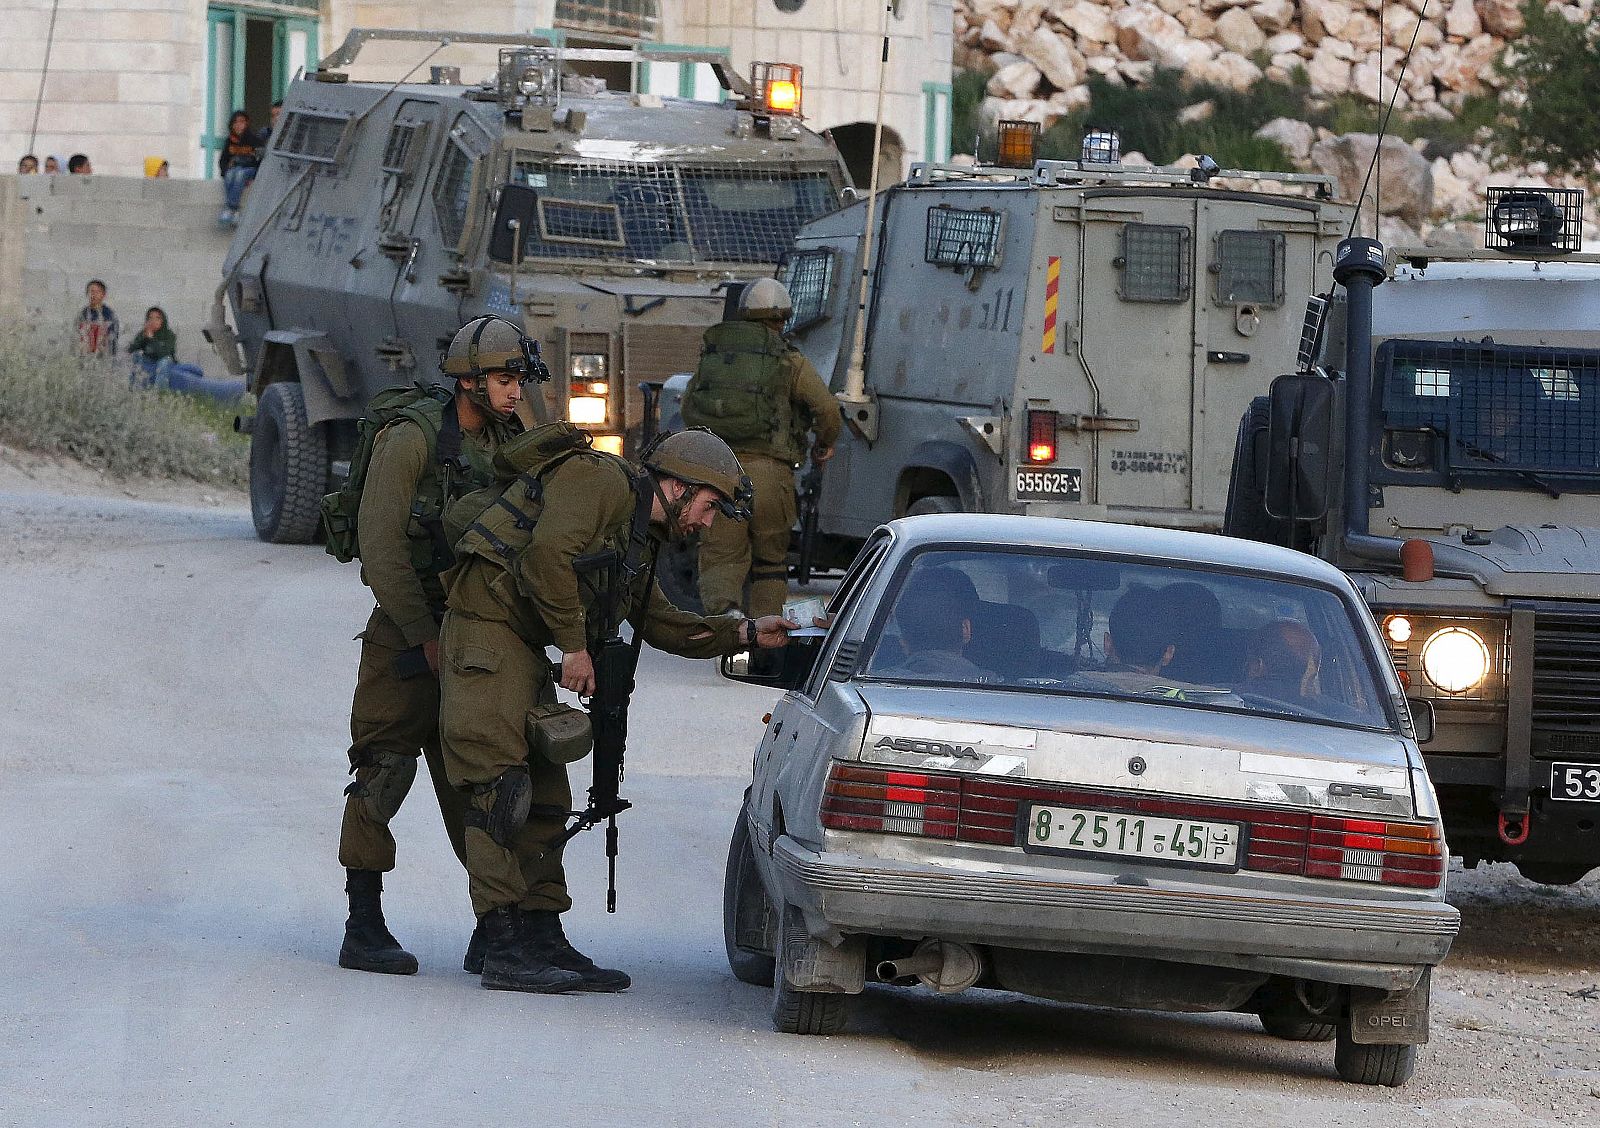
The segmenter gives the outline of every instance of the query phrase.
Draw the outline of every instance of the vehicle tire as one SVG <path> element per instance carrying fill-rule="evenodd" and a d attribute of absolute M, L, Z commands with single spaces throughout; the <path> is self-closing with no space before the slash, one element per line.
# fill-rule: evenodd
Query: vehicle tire
<path fill-rule="evenodd" d="M 1535 862 L 1516 862 L 1519 871 L 1527 880 L 1546 885 L 1573 885 L 1581 880 L 1596 867 L 1583 863 Z"/>
<path fill-rule="evenodd" d="M 267 386 L 260 397 L 252 433 L 250 456 L 250 492 L 253 523 L 260 540 L 271 543 L 309 543 L 317 536 L 321 502 L 328 476 L 328 451 L 323 429 L 308 424 L 303 391 L 297 382 L 278 382 Z"/>
<path fill-rule="evenodd" d="M 1411 1077 L 1415 1069 L 1418 1047 L 1414 1045 L 1374 1044 L 1358 1044 L 1351 1040 L 1348 1015 L 1339 1022 L 1335 1052 L 1335 1065 L 1338 1076 L 1346 1082 L 1368 1085 L 1393 1087 L 1401 1085 Z"/>
<path fill-rule="evenodd" d="M 772 1018 L 774 1029 L 781 1033 L 808 1035 L 833 1035 L 844 1029 L 848 1011 L 849 996 L 841 993 L 802 991 L 791 986 L 783 972 L 785 939 L 796 926 L 803 929 L 798 913 L 789 908 L 782 913 L 779 931 L 779 946 L 773 978 Z"/>
<path fill-rule="evenodd" d="M 742 805 L 730 841 L 725 869 L 723 900 L 723 929 L 726 953 L 731 971 L 739 981 L 756 986 L 772 987 L 777 959 L 772 952 L 738 943 L 742 933 L 747 937 L 757 927 L 770 934 L 773 909 L 755 866 L 746 815 Z"/>
<path fill-rule="evenodd" d="M 1326 1042 L 1335 1038 L 1337 1034 L 1337 1023 L 1309 1019 L 1290 1013 L 1269 1011 L 1258 1015 L 1264 1031 L 1273 1037 L 1288 1041 L 1313 1042 Z"/>
<path fill-rule="evenodd" d="M 905 515 L 911 516 L 934 514 L 959 513 L 963 511 L 959 497 L 938 495 L 920 498 L 909 506 Z"/>

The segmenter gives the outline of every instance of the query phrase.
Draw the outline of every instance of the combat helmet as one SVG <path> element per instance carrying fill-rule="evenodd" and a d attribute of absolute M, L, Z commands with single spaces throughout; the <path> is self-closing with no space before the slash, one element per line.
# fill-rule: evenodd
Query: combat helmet
<path fill-rule="evenodd" d="M 549 380 L 551 374 L 540 357 L 538 343 L 525 335 L 517 325 L 505 318 L 493 315 L 484 315 L 467 322 L 455 334 L 446 350 L 441 354 L 440 367 L 444 375 L 457 379 L 479 377 L 494 371 L 506 371 L 515 374 L 524 382 L 531 380 L 542 382 Z"/>
<path fill-rule="evenodd" d="M 793 312 L 793 304 L 788 289 L 776 279 L 763 277 L 745 286 L 739 297 L 738 309 L 740 318 L 751 321 L 787 320 Z"/>
<path fill-rule="evenodd" d="M 641 456 L 640 464 L 658 474 L 674 478 L 691 485 L 708 487 L 721 495 L 717 509 L 730 519 L 749 520 L 754 488 L 737 457 L 727 443 L 706 428 L 695 427 L 664 435 L 651 444 Z"/>

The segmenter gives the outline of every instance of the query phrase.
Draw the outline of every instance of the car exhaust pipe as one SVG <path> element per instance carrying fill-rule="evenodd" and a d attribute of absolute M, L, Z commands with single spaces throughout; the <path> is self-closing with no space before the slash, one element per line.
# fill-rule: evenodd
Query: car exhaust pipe
<path fill-rule="evenodd" d="M 881 961 L 875 969 L 878 979 L 885 982 L 914 977 L 940 994 L 955 994 L 972 987 L 984 976 L 985 964 L 981 951 L 967 943 L 923 940 L 909 957 Z"/>

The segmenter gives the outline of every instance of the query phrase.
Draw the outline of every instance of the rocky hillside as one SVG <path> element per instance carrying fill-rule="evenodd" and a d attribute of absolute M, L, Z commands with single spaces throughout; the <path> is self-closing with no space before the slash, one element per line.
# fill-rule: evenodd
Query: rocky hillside
<path fill-rule="evenodd" d="M 1502 79 L 1493 66 L 1523 29 L 1518 0 L 1430 0 L 1418 31 L 1422 0 L 1176 0 L 956 0 L 955 13 L 956 63 L 963 68 L 992 72 L 979 120 L 1014 118 L 1050 123 L 1089 104 L 1089 79 L 1097 74 L 1113 85 L 1139 86 L 1149 82 L 1158 67 L 1180 71 L 1190 80 L 1245 92 L 1263 80 L 1308 82 L 1313 96 L 1329 99 L 1348 96 L 1387 101 L 1399 84 L 1396 109 L 1414 116 L 1449 118 L 1470 95 L 1495 94 Z M 1397 239 L 1419 234 L 1447 239 L 1469 236 L 1462 218 L 1479 214 L 1486 183 L 1550 181 L 1543 168 L 1497 168 L 1493 154 L 1467 151 L 1426 160 L 1421 143 L 1407 145 L 1392 138 L 1386 142 L 1383 212 L 1406 226 L 1391 233 Z M 1279 143 L 1298 166 L 1334 174 L 1353 198 L 1374 138 L 1338 137 L 1303 122 L 1280 119 L 1265 125 L 1259 134 Z M 1596 0 L 1577 0 L 1569 14 L 1585 17 Z M 1401 63 L 1415 32 L 1417 45 L 1402 76 Z"/>

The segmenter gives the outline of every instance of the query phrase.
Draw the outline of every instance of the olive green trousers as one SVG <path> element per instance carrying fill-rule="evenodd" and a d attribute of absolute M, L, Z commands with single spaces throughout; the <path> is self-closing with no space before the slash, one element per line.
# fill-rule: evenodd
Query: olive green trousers
<path fill-rule="evenodd" d="M 358 788 L 370 784 L 377 770 L 369 758 L 379 751 L 424 758 L 452 848 L 464 865 L 464 802 L 461 794 L 449 785 L 444 769 L 438 733 L 440 693 L 437 679 L 426 673 L 402 680 L 394 670 L 394 659 L 408 647 L 400 630 L 381 608 L 375 608 L 360 636 L 362 644 L 357 684 L 352 704 L 350 759 Z M 343 867 L 388 872 L 396 865 L 396 843 L 387 823 L 373 818 L 358 792 L 346 797 L 338 853 Z"/>
<path fill-rule="evenodd" d="M 791 463 L 765 455 L 745 453 L 739 456 L 754 489 L 751 520 L 743 523 L 719 515 L 702 535 L 698 562 L 700 595 L 707 615 L 743 608 L 750 617 L 779 614 L 788 594 L 786 559 L 797 514 L 794 469 Z M 745 602 L 745 586 L 749 583 L 749 600 Z"/>
<path fill-rule="evenodd" d="M 482 827 L 468 826 L 465 832 L 465 858 L 473 911 L 480 916 L 497 907 L 513 905 L 526 909 L 563 912 L 571 907 L 560 850 L 551 846 L 564 827 L 572 799 L 565 766 L 530 754 L 527 733 L 530 708 L 556 699 L 546 654 L 533 650 L 504 623 L 474 619 L 452 611 L 446 615 L 441 635 L 440 687 L 441 691 L 440 731 L 444 765 L 450 783 L 461 791 L 473 808 L 487 815 L 494 803 L 496 782 L 507 770 L 526 765 L 531 778 L 533 810 L 527 822 L 503 848 Z"/>

